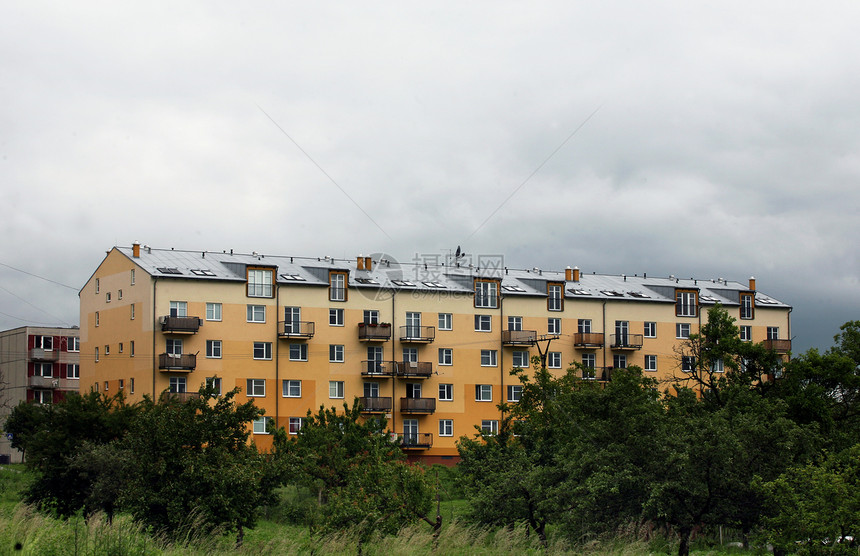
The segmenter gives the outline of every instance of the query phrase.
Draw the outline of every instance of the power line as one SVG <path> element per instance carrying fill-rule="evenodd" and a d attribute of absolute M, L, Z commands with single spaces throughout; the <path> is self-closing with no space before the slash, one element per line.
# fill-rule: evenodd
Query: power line
<path fill-rule="evenodd" d="M 35 274 L 12 266 L 4 263 L 0 262 L 0 266 L 3 266 L 16 271 L 60 286 L 77 291 L 79 290 L 79 288 L 72 286 Z"/>

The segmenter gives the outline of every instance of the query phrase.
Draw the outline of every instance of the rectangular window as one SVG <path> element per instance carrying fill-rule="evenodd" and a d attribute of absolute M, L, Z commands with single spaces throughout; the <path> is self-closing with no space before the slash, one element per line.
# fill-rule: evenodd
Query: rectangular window
<path fill-rule="evenodd" d="M 690 334 L 690 323 L 676 323 L 676 338 L 680 339 L 684 339 L 689 338 Z"/>
<path fill-rule="evenodd" d="M 697 292 L 693 291 L 676 291 L 676 316 L 691 317 L 697 317 Z"/>
<path fill-rule="evenodd" d="M 371 398 L 379 398 L 379 384 L 375 382 L 364 382 L 363 387 L 364 397 Z"/>
<path fill-rule="evenodd" d="M 440 401 L 453 401 L 453 384 L 439 384 L 439 392 L 438 396 Z"/>
<path fill-rule="evenodd" d="M 614 354 L 613 357 L 613 368 L 627 368 L 627 356 L 623 354 Z"/>
<path fill-rule="evenodd" d="M 439 348 L 438 353 L 438 364 L 444 366 L 453 365 L 453 350 L 450 348 Z"/>
<path fill-rule="evenodd" d="M 111 292 L 106 292 L 105 296 L 106 302 L 106 303 L 110 303 L 111 301 Z"/>
<path fill-rule="evenodd" d="M 34 337 L 34 348 L 49 351 L 53 350 L 53 336 L 42 336 L 38 335 Z"/>
<path fill-rule="evenodd" d="M 52 403 L 52 392 L 49 390 L 33 390 L 33 402 L 37 404 L 48 404 Z M 98 388 L 95 389 L 98 391 Z"/>
<path fill-rule="evenodd" d="M 344 326 L 344 309 L 329 309 L 329 322 L 330 326 Z"/>
<path fill-rule="evenodd" d="M 344 399 L 344 381 L 329 381 L 329 397 L 332 399 Z"/>
<path fill-rule="evenodd" d="M 109 389 L 109 383 L 108 381 L 104 381 L 104 389 L 103 387 L 104 392 L 107 392 Z"/>
<path fill-rule="evenodd" d="M 491 315 L 475 315 L 475 331 L 490 332 L 491 330 Z"/>
<path fill-rule="evenodd" d="M 130 393 L 133 394 L 134 394 L 135 390 L 135 380 L 134 378 L 130 378 Z"/>
<path fill-rule="evenodd" d="M 95 347 L 94 350 L 94 358 L 95 362 L 98 362 L 99 360 L 99 351 L 98 347 Z"/>
<path fill-rule="evenodd" d="M 100 280 L 101 279 L 97 278 L 95 280 L 95 293 L 98 294 L 100 290 Z"/>
<path fill-rule="evenodd" d="M 72 352 L 80 352 L 80 337 L 67 337 L 67 351 Z"/>
<path fill-rule="evenodd" d="M 265 381 L 264 379 L 247 379 L 246 384 L 247 396 L 252 397 L 265 397 L 266 394 Z"/>
<path fill-rule="evenodd" d="M 488 402 L 492 402 L 492 385 L 486 384 L 477 384 L 476 387 L 476 401 Z"/>
<path fill-rule="evenodd" d="M 649 338 L 657 338 L 656 326 L 656 322 L 652 322 L 646 321 L 644 324 L 644 337 Z"/>
<path fill-rule="evenodd" d="M 258 323 L 266 323 L 266 307 L 263 305 L 247 305 L 247 322 Z"/>
<path fill-rule="evenodd" d="M 187 317 L 187 302 L 183 301 L 170 301 L 169 306 L 169 315 L 172 317 Z"/>
<path fill-rule="evenodd" d="M 206 304 L 206 320 L 211 321 L 222 321 L 222 303 L 208 302 Z"/>
<path fill-rule="evenodd" d="M 474 303 L 475 307 L 484 308 L 492 308 L 494 309 L 498 307 L 498 283 L 494 281 L 490 281 L 476 280 L 474 285 L 475 289 Z"/>
<path fill-rule="evenodd" d="M 344 345 L 331 344 L 329 347 L 329 361 L 333 363 L 344 363 Z"/>
<path fill-rule="evenodd" d="M 131 269 L 130 272 L 130 285 L 135 285 L 135 269 Z"/>
<path fill-rule="evenodd" d="M 134 342 L 133 340 L 129 342 L 130 346 L 130 356 L 135 356 L 135 340 Z"/>
<path fill-rule="evenodd" d="M 754 294 L 748 293 L 740 293 L 740 318 L 745 320 L 749 320 L 754 318 Z"/>
<path fill-rule="evenodd" d="M 497 350 L 481 350 L 481 366 L 488 367 L 493 367 L 497 366 Z"/>
<path fill-rule="evenodd" d="M 301 333 L 301 307 L 284 307 L 284 333 L 286 334 L 297 333 L 295 334 Z"/>
<path fill-rule="evenodd" d="M 221 340 L 206 340 L 206 358 L 222 358 L 222 349 Z"/>
<path fill-rule="evenodd" d="M 122 289 L 119 289 L 118 292 L 118 300 L 122 300 L 123 298 L 123 293 Z"/>
<path fill-rule="evenodd" d="M 522 316 L 508 316 L 508 330 L 515 331 L 522 331 Z"/>
<path fill-rule="evenodd" d="M 206 386 L 214 390 L 214 395 L 218 396 L 222 394 L 222 379 L 218 377 L 207 377 L 206 380 Z"/>
<path fill-rule="evenodd" d="M 527 368 L 529 365 L 529 351 L 512 351 L 512 363 L 513 367 L 522 368 Z M 483 350 L 482 352 L 482 363 L 483 361 Z"/>
<path fill-rule="evenodd" d="M 682 356 L 681 361 L 681 370 L 684 372 L 692 372 L 695 368 L 695 356 Z"/>
<path fill-rule="evenodd" d="M 124 388 L 124 381 L 123 379 L 119 379 L 118 382 L 118 388 L 119 390 L 123 390 Z"/>
<path fill-rule="evenodd" d="M 406 334 L 406 338 L 421 338 L 421 312 L 406 312 L 405 320 L 406 324 L 405 330 Z"/>
<path fill-rule="evenodd" d="M 307 344 L 289 344 L 289 359 L 292 361 L 308 361 L 308 348 Z"/>
<path fill-rule="evenodd" d="M 558 318 L 551 317 L 547 319 L 547 328 L 548 334 L 561 334 L 561 320 L 562 319 Z"/>
<path fill-rule="evenodd" d="M 742 325 L 740 328 L 740 339 L 743 341 L 751 341 L 752 339 L 751 326 Z"/>
<path fill-rule="evenodd" d="M 297 398 L 301 397 L 301 380 L 283 380 L 282 387 L 283 392 L 282 393 L 283 397 L 288 397 Z"/>
<path fill-rule="evenodd" d="M 629 343 L 629 321 L 615 321 L 615 326 L 616 344 L 614 345 L 621 346 L 627 346 Z"/>
<path fill-rule="evenodd" d="M 299 417 L 289 417 L 289 434 L 295 435 L 298 434 L 303 425 L 303 418 Z"/>
<path fill-rule="evenodd" d="M 105 345 L 104 348 L 104 352 L 105 356 L 108 356 L 109 354 L 109 345 Z"/>
<path fill-rule="evenodd" d="M 716 373 L 720 373 L 724 372 L 724 364 L 722 359 L 717 359 L 711 363 L 711 372 Z"/>
<path fill-rule="evenodd" d="M 271 419 L 270 417 L 261 416 L 253 421 L 253 434 L 269 434 L 269 430 Z"/>
<path fill-rule="evenodd" d="M 67 364 L 66 369 L 66 378 L 71 379 L 80 379 L 80 368 L 79 364 Z"/>
<path fill-rule="evenodd" d="M 578 319 L 578 333 L 582 334 L 591 333 L 592 323 L 591 319 Z"/>
<path fill-rule="evenodd" d="M 253 358 L 257 360 L 268 360 L 272 359 L 272 342 L 254 342 L 253 347 Z"/>
<path fill-rule="evenodd" d="M 657 355 L 645 355 L 645 365 L 644 370 L 646 371 L 657 372 Z"/>
<path fill-rule="evenodd" d="M 498 420 L 482 420 L 481 429 L 483 434 L 494 435 L 498 434 Z"/>
<path fill-rule="evenodd" d="M 547 289 L 548 296 L 547 303 L 547 309 L 550 311 L 563 311 L 563 284 L 548 284 Z"/>
<path fill-rule="evenodd" d="M 550 368 L 558 369 L 562 368 L 562 356 L 561 352 L 549 352 L 547 355 L 547 367 Z"/>
<path fill-rule="evenodd" d="M 412 399 L 417 399 L 421 398 L 422 394 L 422 387 L 420 383 L 406 383 L 406 397 Z"/>
<path fill-rule="evenodd" d="M 403 348 L 402 353 L 402 360 L 407 363 L 412 362 L 418 362 L 418 352 L 417 348 Z"/>
<path fill-rule="evenodd" d="M 124 349 L 124 345 L 121 341 L 118 345 L 118 353 L 123 353 Z"/>
<path fill-rule="evenodd" d="M 453 420 L 449 419 L 439 419 L 439 437 L 448 437 L 453 436 Z"/>
<path fill-rule="evenodd" d="M 338 272 L 331 272 L 329 276 L 329 301 L 342 302 L 347 300 L 346 291 L 346 273 Z"/>
<path fill-rule="evenodd" d="M 438 318 L 438 326 L 439 330 L 453 330 L 453 319 L 451 313 L 439 313 Z"/>
<path fill-rule="evenodd" d="M 34 363 L 34 372 L 35 376 L 40 376 L 46 378 L 52 378 L 53 374 L 53 367 L 52 363 Z"/>
<path fill-rule="evenodd" d="M 273 271 L 270 269 L 248 269 L 247 297 L 264 297 L 271 298 L 273 289 Z"/>
<path fill-rule="evenodd" d="M 775 340 L 779 339 L 779 327 L 769 326 L 768 325 L 766 332 L 767 336 L 766 336 L 768 340 Z"/>
<path fill-rule="evenodd" d="M 94 315 L 94 323 L 95 327 L 98 327 L 100 323 L 100 320 L 99 313 L 97 310 Z"/>
<path fill-rule="evenodd" d="M 521 398 L 522 394 L 522 385 L 508 385 L 507 388 L 507 402 L 519 402 Z"/>
<path fill-rule="evenodd" d="M 584 368 L 594 369 L 596 365 L 596 357 L 594 353 L 586 353 L 582 355 L 582 364 Z"/>
<path fill-rule="evenodd" d="M 169 391 L 172 393 L 186 393 L 186 377 L 170 377 L 169 382 Z M 104 389 L 107 390 L 107 384 Z"/>
<path fill-rule="evenodd" d="M 379 324 L 379 312 L 376 310 L 363 310 L 363 323 L 367 325 Z"/>
<path fill-rule="evenodd" d="M 135 314 L 135 304 L 133 303 L 129 305 L 130 311 L 130 320 L 134 320 L 136 315 Z"/>

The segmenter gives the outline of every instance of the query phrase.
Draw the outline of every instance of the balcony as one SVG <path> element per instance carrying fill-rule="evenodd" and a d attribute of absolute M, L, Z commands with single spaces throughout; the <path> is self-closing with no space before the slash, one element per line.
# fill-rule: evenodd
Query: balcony
<path fill-rule="evenodd" d="M 502 330 L 502 343 L 506 346 L 529 346 L 535 343 L 537 336 L 536 331 L 530 330 Z"/>
<path fill-rule="evenodd" d="M 432 433 L 406 433 L 400 439 L 400 444 L 402 449 L 420 449 L 418 450 L 428 449 L 432 447 L 433 436 Z"/>
<path fill-rule="evenodd" d="M 428 362 L 393 362 L 394 369 L 396 377 L 411 378 L 429 378 L 432 374 L 432 363 Z"/>
<path fill-rule="evenodd" d="M 574 333 L 574 346 L 581 348 L 601 348 L 604 344 L 604 333 L 592 333 L 589 332 L 585 333 Z"/>
<path fill-rule="evenodd" d="M 278 333 L 280 338 L 287 339 L 310 339 L 314 336 L 315 330 L 315 323 L 307 321 L 279 321 L 278 326 Z"/>
<path fill-rule="evenodd" d="M 60 379 L 51 377 L 45 377 L 37 375 L 28 377 L 28 387 L 33 388 L 47 389 L 58 388 Z"/>
<path fill-rule="evenodd" d="M 160 401 L 164 402 L 168 400 L 182 403 L 186 402 L 190 400 L 199 398 L 200 396 L 199 392 L 172 392 L 167 390 L 162 392 L 160 396 Z"/>
<path fill-rule="evenodd" d="M 359 403 L 361 407 L 361 412 L 366 414 L 381 413 L 390 413 L 392 409 L 392 397 L 359 397 Z"/>
<path fill-rule="evenodd" d="M 162 332 L 178 334 L 193 334 L 197 333 L 201 325 L 201 319 L 197 317 L 164 316 L 160 319 L 162 326 Z"/>
<path fill-rule="evenodd" d="M 405 397 L 400 399 L 400 413 L 423 414 L 431 414 L 435 412 L 436 406 L 436 398 L 413 398 Z"/>
<path fill-rule="evenodd" d="M 159 369 L 163 371 L 181 371 L 188 372 L 193 371 L 196 367 L 196 354 L 179 354 L 163 353 L 159 355 Z"/>
<path fill-rule="evenodd" d="M 642 348 L 643 342 L 643 334 L 612 334 L 610 337 L 610 348 L 616 350 L 637 350 Z"/>
<path fill-rule="evenodd" d="M 29 351 L 29 359 L 36 361 L 57 361 L 59 356 L 58 351 L 51 349 L 34 348 Z"/>
<path fill-rule="evenodd" d="M 595 368 L 586 368 L 581 370 L 580 378 L 583 380 L 601 382 L 610 382 L 613 368 L 611 367 L 597 367 Z"/>
<path fill-rule="evenodd" d="M 367 377 L 390 377 L 394 376 L 395 363 L 390 361 L 365 360 L 361 362 L 362 368 L 361 375 Z"/>
<path fill-rule="evenodd" d="M 399 330 L 399 338 L 402 343 L 432 343 L 435 339 L 436 328 L 432 326 L 408 326 L 401 326 Z"/>
<path fill-rule="evenodd" d="M 358 328 L 358 337 L 359 341 L 366 341 L 370 342 L 383 341 L 387 341 L 391 339 L 391 325 L 387 323 L 371 324 L 359 323 Z"/>
<path fill-rule="evenodd" d="M 763 341 L 763 345 L 765 349 L 772 350 L 777 353 L 782 354 L 788 353 L 791 349 L 791 339 L 768 339 Z"/>

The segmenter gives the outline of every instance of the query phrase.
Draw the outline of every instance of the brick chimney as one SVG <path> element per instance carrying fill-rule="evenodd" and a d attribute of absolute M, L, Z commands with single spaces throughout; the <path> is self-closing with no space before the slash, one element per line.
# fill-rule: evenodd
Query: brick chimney
<path fill-rule="evenodd" d="M 140 256 L 140 243 L 137 241 L 135 241 L 132 246 L 133 253 L 133 257 L 135 258 L 139 258 Z"/>
<path fill-rule="evenodd" d="M 370 271 L 372 270 L 372 264 L 373 266 L 372 257 L 367 256 L 369 257 L 365 257 L 365 259 L 364 266 L 365 270 Z"/>
<path fill-rule="evenodd" d="M 754 291 L 756 291 L 756 280 L 754 276 L 749 277 L 749 290 Z"/>
<path fill-rule="evenodd" d="M 357 258 L 357 270 L 364 270 L 365 268 L 365 259 L 360 253 Z"/>
<path fill-rule="evenodd" d="M 572 277 L 574 282 L 579 282 L 580 280 L 580 270 L 577 266 L 572 269 Z"/>
<path fill-rule="evenodd" d="M 565 280 L 567 281 L 571 281 L 573 280 L 572 275 L 572 269 L 569 265 L 565 270 Z"/>

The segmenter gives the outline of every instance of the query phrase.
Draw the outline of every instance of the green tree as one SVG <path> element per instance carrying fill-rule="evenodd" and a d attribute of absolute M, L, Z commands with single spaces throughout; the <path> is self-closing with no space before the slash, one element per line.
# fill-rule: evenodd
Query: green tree
<path fill-rule="evenodd" d="M 44 428 L 50 406 L 46 405 L 25 402 L 21 402 L 11 411 L 4 424 L 4 432 L 12 435 L 11 443 L 11 447 L 22 451 L 24 459 L 26 459 L 27 451 L 30 441 L 36 433 Z"/>

